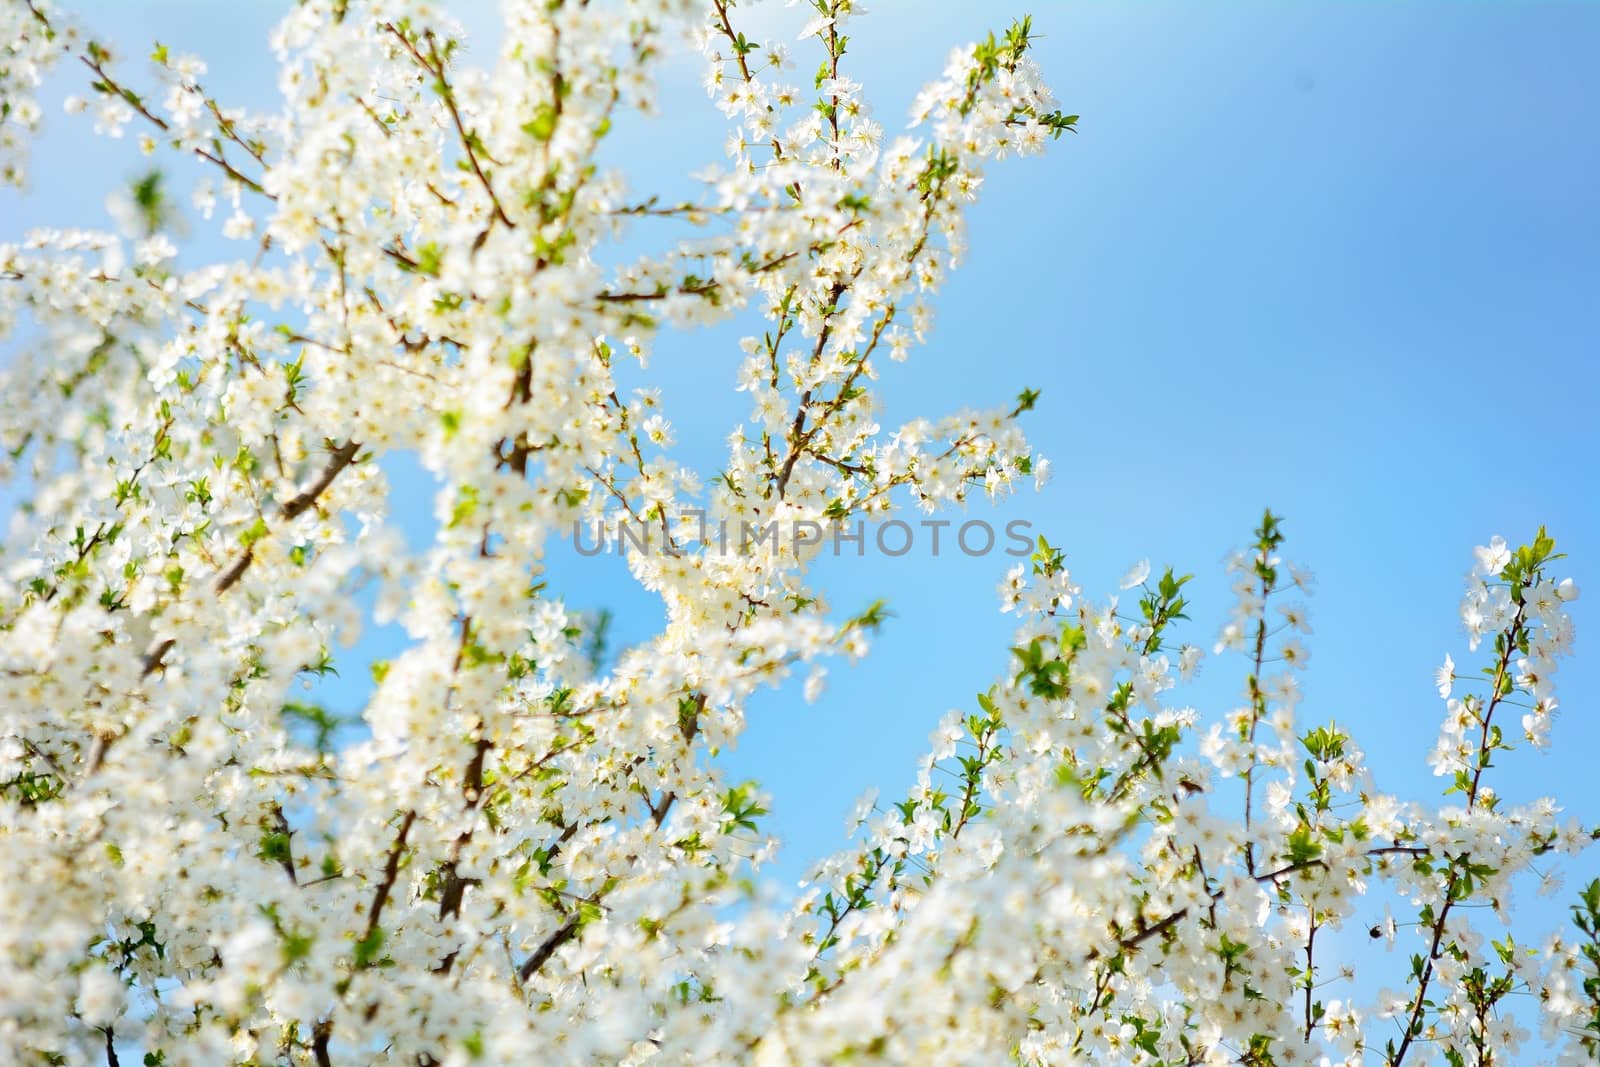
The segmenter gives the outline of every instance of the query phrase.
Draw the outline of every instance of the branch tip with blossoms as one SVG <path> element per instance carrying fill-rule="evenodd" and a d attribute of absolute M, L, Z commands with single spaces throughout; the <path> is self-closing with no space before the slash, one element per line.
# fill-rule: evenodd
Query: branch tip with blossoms
<path fill-rule="evenodd" d="M 1485 950 L 1478 930 L 1532 861 L 1585 849 L 1595 836 L 1545 802 L 1506 804 L 1485 775 L 1514 737 L 1549 742 L 1555 662 L 1570 652 L 1572 583 L 1554 578 L 1551 539 L 1481 547 L 1462 615 L 1473 651 L 1492 640 L 1481 693 L 1447 660 L 1446 722 L 1432 760 L 1461 802 L 1430 809 L 1379 792 L 1348 729 L 1297 724 L 1309 575 L 1282 560 L 1283 521 L 1269 513 L 1231 569 L 1237 598 L 1215 650 L 1241 653 L 1244 704 L 1213 720 L 1173 697 L 1203 659 L 1189 639 L 1190 574 L 1139 564 L 1112 600 L 1088 600 L 1047 539 L 1000 587 L 1018 632 L 994 685 L 939 722 L 904 798 L 858 805 L 845 849 L 819 861 L 798 897 L 774 902 L 752 889 L 775 849 L 759 784 L 727 779 L 724 761 L 758 689 L 866 652 L 884 605 L 839 614 L 806 576 L 819 540 L 783 536 L 730 547 L 705 532 L 735 524 L 832 527 L 1007 494 L 1049 473 L 1018 425 L 1041 395 L 884 429 L 879 373 L 928 337 L 934 295 L 965 252 L 964 217 L 991 163 L 1078 132 L 1034 65 L 1030 20 L 953 53 L 889 140 L 851 69 L 852 0 L 811 0 L 798 36 L 754 36 L 732 0 L 509 1 L 500 39 L 476 67 L 446 6 L 427 0 L 305 0 L 274 31 L 283 109 L 251 114 L 209 94 L 199 58 L 153 49 L 154 92 L 50 0 L 0 6 L 1 179 L 23 185 L 46 72 L 90 74 L 68 109 L 201 172 L 195 206 L 246 254 L 210 264 L 180 262 L 164 171 L 131 190 L 131 234 L 45 230 L 0 248 L 0 324 L 23 322 L 5 372 L 0 472 L 22 494 L 0 580 L 0 824 L 8 892 L 0 896 L 0 969 L 10 990 L 0 1061 L 165 1064 L 505 1063 L 692 1062 L 1354 1063 L 1380 1046 L 1394 1067 L 1428 1049 L 1486 1064 L 1518 1055 L 1535 1015 L 1575 1063 L 1600 1041 L 1600 891 L 1591 886 L 1540 965 L 1506 939 Z M 687 26 L 707 59 L 706 89 L 731 126 L 725 162 L 689 202 L 634 191 L 598 150 L 621 113 L 655 111 L 669 35 Z M 736 384 L 750 405 L 713 480 L 688 465 L 660 392 L 618 384 L 644 371 L 663 331 L 702 329 L 740 316 L 761 322 L 741 342 Z M 604 620 L 556 593 L 548 549 L 575 529 L 658 528 L 670 553 L 629 555 L 631 573 L 664 606 L 664 626 L 634 646 L 604 652 Z M 1420 950 L 1399 994 L 1324 1002 L 1331 943 L 1372 881 L 1415 903 Z M 396 627 L 404 647 L 371 669 L 358 731 L 308 692 L 369 625 Z M 617 265 L 616 243 L 640 215 L 680 219 L 692 237 Z M 388 473 L 405 456 L 431 475 L 436 529 L 419 547 L 398 528 L 419 490 Z"/>

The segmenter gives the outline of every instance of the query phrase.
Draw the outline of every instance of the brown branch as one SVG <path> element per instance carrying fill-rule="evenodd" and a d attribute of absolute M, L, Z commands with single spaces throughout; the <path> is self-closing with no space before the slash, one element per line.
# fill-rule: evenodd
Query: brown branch
<path fill-rule="evenodd" d="M 686 744 L 692 746 L 699 731 L 700 716 L 703 714 L 707 700 L 706 694 L 701 692 L 694 695 L 695 712 L 686 719 L 680 720 L 680 731 Z M 659 829 L 665 820 L 677 798 L 675 790 L 668 790 L 659 802 L 650 806 L 653 827 Z"/>
<path fill-rule="evenodd" d="M 656 292 L 638 292 L 604 293 L 598 294 L 596 299 L 608 303 L 625 303 L 660 300 L 676 295 L 701 296 L 717 291 L 720 285 L 714 281 L 698 286 L 686 286 L 673 288 L 663 287 Z"/>
<path fill-rule="evenodd" d="M 170 124 L 148 108 L 138 94 L 120 84 L 106 71 L 102 62 L 89 56 L 79 55 L 80 61 L 100 77 L 103 87 L 102 92 L 118 97 L 164 133 L 171 133 Z M 278 199 L 272 194 L 267 192 L 259 182 L 242 173 L 221 155 L 214 154 L 202 147 L 193 147 L 193 154 L 220 167 L 234 180 L 255 192 L 271 200 Z"/>
<path fill-rule="evenodd" d="M 111 736 L 103 732 L 95 731 L 86 763 L 86 775 L 92 775 L 98 771 L 104 762 L 105 756 L 113 740 Z M 167 641 L 162 651 L 171 646 L 172 642 Z"/>
<path fill-rule="evenodd" d="M 360 447 L 358 442 L 350 441 L 334 450 L 330 461 L 316 480 L 282 508 L 282 517 L 286 520 L 292 520 L 308 509 L 342 471 L 352 463 Z"/>
<path fill-rule="evenodd" d="M 525 983 L 543 967 L 559 948 L 568 942 L 577 934 L 579 926 L 579 912 L 574 912 L 567 920 L 540 945 L 518 969 L 519 980 Z"/>
<path fill-rule="evenodd" d="M 714 8 L 718 16 L 720 24 L 719 28 L 733 48 L 743 81 L 749 86 L 754 85 L 754 76 L 748 65 L 744 53 L 738 47 L 738 35 L 735 31 L 728 16 L 728 0 L 714 0 Z M 769 142 L 774 152 L 774 162 L 782 161 L 784 157 L 781 142 L 775 131 Z M 798 201 L 800 190 L 799 183 L 795 182 L 791 187 Z M 767 112 L 771 113 L 774 109 L 769 104 Z"/>
<path fill-rule="evenodd" d="M 444 866 L 444 876 L 440 899 L 439 918 L 443 920 L 459 915 L 467 886 L 475 880 L 461 877 L 458 871 L 459 857 L 472 840 L 474 827 L 470 824 L 456 837 Z M 473 754 L 464 773 L 461 792 L 467 811 L 475 819 L 484 797 L 483 781 L 485 760 L 493 745 L 487 737 L 480 736 L 475 742 Z M 458 675 L 465 661 L 472 634 L 472 620 L 470 616 L 461 616 L 459 626 L 460 632 L 457 650 L 451 667 L 452 677 Z M 434 969 L 435 973 L 447 974 L 453 965 L 458 953 L 452 949 Z M 453 699 L 457 687 L 453 681 L 445 705 Z M 480 718 L 480 731 L 486 726 Z"/>
<path fill-rule="evenodd" d="M 472 841 L 473 828 L 469 826 L 458 835 L 446 864 L 443 889 L 440 896 L 439 918 L 445 920 L 459 915 L 467 887 L 475 879 L 463 878 L 458 871 L 459 856 Z M 462 796 L 470 811 L 475 814 L 483 791 L 483 772 L 487 754 L 493 746 L 489 739 L 481 737 L 475 743 L 473 755 L 468 765 L 462 787 Z M 436 969 L 440 973 L 447 973 L 453 964 L 456 954 L 453 950 Z"/>
<path fill-rule="evenodd" d="M 1427 991 L 1435 971 L 1435 963 L 1439 955 L 1447 919 L 1457 900 L 1455 896 L 1460 880 L 1453 862 L 1447 873 L 1444 900 L 1432 925 L 1430 946 L 1399 1046 L 1393 1058 L 1387 1061 L 1387 1067 L 1400 1067 L 1416 1036 L 1421 1033 Z M 1467 793 L 1467 810 L 1474 810 L 1479 793 L 1481 777 L 1489 763 L 1490 745 L 1490 723 L 1499 704 L 1510 688 L 1505 685 L 1512 655 L 1518 646 L 1518 639 L 1525 625 L 1525 605 L 1519 600 L 1513 619 L 1503 634 L 1504 638 L 1492 685 L 1490 701 L 1482 717 L 1480 740 L 1475 769 Z M 1531 581 L 1524 578 L 1525 587 Z"/>
<path fill-rule="evenodd" d="M 216 582 L 215 589 L 216 593 L 221 594 L 226 592 L 241 579 L 243 575 L 253 561 L 253 549 L 247 546 L 219 576 Z"/>
<path fill-rule="evenodd" d="M 662 284 L 655 292 L 611 292 L 596 294 L 595 299 L 606 303 L 624 303 L 663 300 L 674 295 L 700 296 L 717 292 L 722 284 L 713 280 L 698 286 L 669 287 Z M 765 262 L 750 269 L 750 273 L 759 274 L 772 270 L 799 256 L 800 252 L 789 252 L 774 256 Z M 833 243 L 830 239 L 808 247 L 806 252 L 821 252 Z M 860 219 L 856 218 L 842 227 L 836 237 L 841 236 L 859 224 Z"/>
<path fill-rule="evenodd" d="M 281 518 L 287 521 L 294 519 L 310 508 L 341 472 L 353 462 L 360 447 L 359 442 L 351 441 L 335 449 L 330 460 L 314 482 L 284 505 L 280 512 Z M 217 578 L 215 588 L 216 595 L 224 594 L 241 579 L 253 561 L 253 550 L 248 545 Z M 143 659 L 141 678 L 146 677 L 163 667 L 165 657 L 176 644 L 175 638 L 166 638 L 150 649 Z M 90 773 L 99 768 L 99 760 L 91 754 Z"/>
<path fill-rule="evenodd" d="M 572 913 L 561 926 L 546 938 L 517 970 L 519 980 L 525 983 L 542 968 L 560 947 L 576 936 L 580 928 L 581 914 L 581 910 Z M 699 718 L 705 707 L 706 697 L 704 693 L 694 693 L 695 713 L 680 722 L 680 731 L 687 745 L 692 744 L 699 731 Z M 650 808 L 655 826 L 659 827 L 675 800 L 675 794 L 669 791 L 659 804 Z M 552 860 L 562 845 L 573 836 L 579 826 L 576 822 L 566 826 L 546 859 Z M 626 770 L 628 774 L 643 761 L 641 757 Z M 599 903 L 598 895 L 588 903 Z"/>
<path fill-rule="evenodd" d="M 821 432 L 851 397 L 851 391 L 864 371 L 885 330 L 892 322 L 896 307 L 891 304 L 884 315 L 877 323 L 867 348 L 857 359 L 854 366 L 834 397 L 826 404 L 809 428 L 804 427 L 804 417 L 813 394 L 808 390 L 804 395 L 790 435 L 791 445 L 777 483 L 778 496 L 781 500 L 800 455 L 809 454 L 843 470 L 850 470 L 850 465 L 821 456 L 811 451 L 811 446 Z M 819 341 L 814 358 L 819 357 L 828 329 L 825 325 L 824 335 Z M 836 300 L 843 289 L 843 282 L 834 287 L 832 300 Z M 859 271 L 851 279 L 852 283 L 859 275 Z"/>
<path fill-rule="evenodd" d="M 484 171 L 473 146 L 476 135 L 467 129 L 458 108 L 453 91 L 445 75 L 444 66 L 430 32 L 429 37 L 429 53 L 426 57 L 405 34 L 391 22 L 384 27 L 399 40 L 417 63 L 436 80 L 435 86 L 449 113 L 471 169 L 488 196 L 497 219 L 510 228 L 516 227 L 503 208 L 490 180 Z"/>
<path fill-rule="evenodd" d="M 1189 914 L 1190 908 L 1184 907 L 1136 933 L 1118 941 L 1119 951 L 1134 947 L 1170 928 Z M 1314 859 L 1288 865 L 1269 873 L 1252 876 L 1257 883 L 1267 882 L 1293 872 L 1326 865 L 1326 860 Z M 1370 857 L 1394 854 L 1426 855 L 1430 852 L 1427 848 L 1405 846 L 1385 846 L 1368 850 L 1363 854 Z M 1213 903 L 1221 900 L 1226 893 L 1219 889 L 1207 894 Z M 1091 961 L 1101 957 L 1098 949 L 1090 951 L 1089 957 Z"/>
<path fill-rule="evenodd" d="M 386 860 L 383 877 L 378 886 L 369 909 L 363 940 L 371 938 L 379 923 L 382 912 L 390 896 L 397 879 L 401 860 L 405 850 L 407 836 L 417 817 L 416 810 L 409 810 L 402 819 L 400 827 Z"/>
<path fill-rule="evenodd" d="M 318 476 L 308 487 L 282 506 L 280 516 L 283 521 L 291 521 L 311 508 L 322 494 L 342 471 L 352 463 L 360 447 L 358 442 L 350 441 L 334 450 L 330 459 Z M 215 588 L 219 595 L 231 588 L 243 575 L 253 561 L 253 548 L 247 546 L 218 578 Z"/>
<path fill-rule="evenodd" d="M 329 1042 L 331 1035 L 332 1025 L 331 1020 L 325 1019 L 318 1022 L 313 1029 L 312 1053 L 317 1067 L 333 1067 L 329 1051 Z"/>

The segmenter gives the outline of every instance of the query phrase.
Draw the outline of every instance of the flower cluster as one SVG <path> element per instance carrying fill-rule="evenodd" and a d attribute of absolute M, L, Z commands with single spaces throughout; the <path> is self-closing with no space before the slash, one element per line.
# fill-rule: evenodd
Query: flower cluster
<path fill-rule="evenodd" d="M 1551 942 L 1542 968 L 1515 945 L 1488 954 L 1465 905 L 1498 902 L 1536 856 L 1582 848 L 1590 836 L 1547 803 L 1505 807 L 1482 779 L 1512 704 L 1526 704 L 1521 736 L 1544 744 L 1555 705 L 1549 677 L 1572 639 L 1550 539 L 1485 549 L 1464 610 L 1473 648 L 1492 642 L 1485 687 L 1452 701 L 1435 763 L 1461 800 L 1434 812 L 1378 793 L 1345 730 L 1296 726 L 1306 609 L 1280 597 L 1310 580 L 1280 560 L 1281 525 L 1270 513 L 1234 567 L 1239 601 L 1216 646 L 1249 661 L 1242 703 L 1213 728 L 1171 696 L 1203 654 L 1174 635 L 1187 616 L 1186 576 L 1136 566 L 1117 600 L 1087 600 L 1046 540 L 1001 589 L 1020 620 L 1010 668 L 970 711 L 940 721 L 911 793 L 887 808 L 865 798 L 845 850 L 820 862 L 797 900 L 771 902 L 750 888 L 775 845 L 762 826 L 771 800 L 712 758 L 740 735 L 750 694 L 803 672 L 814 696 L 826 657 L 862 655 L 884 609 L 837 612 L 805 577 L 820 537 L 727 543 L 707 528 L 849 529 L 909 506 L 932 512 L 1047 477 L 1017 423 L 1039 395 L 884 429 L 876 380 L 883 359 L 906 360 L 932 325 L 931 297 L 961 258 L 964 216 L 989 164 L 1074 130 L 1031 62 L 1029 22 L 958 51 L 916 102 L 909 133 L 887 143 L 846 60 L 853 0 L 816 0 L 796 42 L 747 38 L 731 0 L 510 0 L 491 67 L 467 65 L 462 30 L 434 0 L 304 0 L 275 31 L 283 110 L 249 114 L 212 96 L 203 61 L 155 46 L 145 76 L 46 0 L 23 0 L 0 13 L 0 172 L 21 185 L 43 71 L 59 61 L 88 75 L 65 109 L 203 173 L 193 204 L 240 251 L 237 259 L 190 265 L 160 173 L 139 180 L 115 211 L 128 233 L 40 231 L 0 250 L 0 334 L 9 338 L 0 472 L 25 498 L 0 549 L 0 1060 L 13 1063 L 267 1064 L 923 1061 L 1291 1064 L 1380 1052 L 1395 1067 L 1436 1048 L 1480 1062 L 1517 1054 L 1507 995 L 1537 990 L 1551 1039 L 1570 1033 L 1575 1057 L 1596 1041 L 1595 903 L 1578 910 L 1580 940 Z M 707 59 L 710 97 L 733 125 L 725 160 L 686 203 L 634 193 L 599 151 L 620 114 L 657 108 L 655 70 L 687 29 Z M 636 388 L 660 334 L 742 316 L 763 324 L 743 340 L 735 385 L 751 399 L 714 480 L 683 462 L 658 393 Z M 629 555 L 634 577 L 666 607 L 658 635 L 606 657 L 597 623 L 554 591 L 545 550 L 574 529 L 656 529 L 667 551 Z M 1377 878 L 1417 906 L 1424 949 L 1399 993 L 1323 1001 L 1317 950 Z M 405 649 L 379 664 L 357 724 L 306 696 L 369 624 L 403 628 Z M 385 461 L 410 455 L 437 481 L 434 537 L 417 548 L 397 525 L 411 503 Z M 682 229 L 667 250 L 616 265 L 615 242 L 646 216 Z"/>

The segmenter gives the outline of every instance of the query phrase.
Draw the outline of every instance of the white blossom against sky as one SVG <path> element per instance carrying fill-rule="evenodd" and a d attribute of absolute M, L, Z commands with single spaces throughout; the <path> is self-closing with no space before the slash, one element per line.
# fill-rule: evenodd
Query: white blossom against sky
<path fill-rule="evenodd" d="M 1246 542 L 1264 504 L 1285 517 L 1292 555 L 1315 573 L 1302 720 L 1335 717 L 1359 738 L 1375 774 L 1403 797 L 1433 800 L 1438 784 L 1423 768 L 1439 730 L 1434 668 L 1464 641 L 1456 609 L 1473 546 L 1498 533 L 1519 544 L 1545 523 L 1570 555 L 1559 570 L 1600 591 L 1600 199 L 1593 194 L 1600 163 L 1600 6 L 1581 4 L 1118 4 L 880 0 L 854 30 L 850 52 L 880 122 L 895 129 L 951 47 L 1031 12 L 1039 64 L 1079 127 L 1040 158 L 992 168 L 970 220 L 971 249 L 942 292 L 933 337 L 910 366 L 885 370 L 886 425 L 963 406 L 1004 404 L 1025 386 L 1043 394 L 1025 426 L 1054 473 L 1042 488 L 968 510 L 998 526 L 1021 519 L 1065 550 L 1076 582 L 1107 591 L 1141 558 L 1193 573 L 1191 638 L 1209 650 L 1231 604 L 1223 559 Z M 826 689 L 809 703 L 797 683 L 752 699 L 746 732 L 724 762 L 768 789 L 784 850 L 767 875 L 787 887 L 832 847 L 863 788 L 897 796 L 911 781 L 930 730 L 1000 674 L 1014 620 L 999 614 L 996 587 L 1013 561 L 999 553 L 972 559 L 948 548 L 938 556 L 822 558 L 812 572 L 842 610 L 884 599 L 893 614 L 861 663 L 834 665 Z M 252 105 L 272 102 L 275 71 L 264 37 L 287 4 L 87 1 L 68 6 L 135 55 L 153 38 L 208 59 L 208 91 Z M 36 226 L 113 225 L 104 197 L 146 167 L 131 136 L 109 143 L 61 108 L 71 70 L 49 83 L 29 196 L 0 190 L 0 243 Z M 1514 801 L 1553 793 L 1589 823 L 1600 819 L 1594 773 L 1600 669 L 1587 601 L 1577 607 L 1580 655 L 1563 665 L 1557 745 L 1518 752 L 1498 770 L 1498 789 Z M 687 49 L 667 64 L 660 118 L 627 118 L 606 151 L 644 186 L 692 193 L 695 170 L 721 158 L 727 125 L 700 87 L 702 61 Z M 714 468 L 748 399 L 732 390 L 743 322 L 661 342 L 651 361 L 686 461 Z M 615 559 L 556 554 L 552 581 L 575 605 L 615 611 L 614 645 L 645 638 L 659 626 L 660 608 Z M 355 711 L 368 692 L 366 661 L 386 657 L 404 641 L 395 628 L 370 631 L 321 687 L 322 698 Z M 420 541 L 432 531 L 432 489 L 418 469 L 396 460 L 391 473 L 416 489 L 417 512 L 401 520 Z M 1236 701 L 1239 672 L 1205 663 L 1191 700 Z M 1565 897 L 1518 899 L 1529 925 L 1548 926 L 1566 911 Z M 468 30 L 495 33 L 493 5 L 461 3 Z M 800 16 L 770 3 L 757 18 L 798 27 Z M 199 257 L 222 246 L 209 234 L 183 254 Z M 165 165 L 180 188 L 193 175 L 170 157 Z"/>

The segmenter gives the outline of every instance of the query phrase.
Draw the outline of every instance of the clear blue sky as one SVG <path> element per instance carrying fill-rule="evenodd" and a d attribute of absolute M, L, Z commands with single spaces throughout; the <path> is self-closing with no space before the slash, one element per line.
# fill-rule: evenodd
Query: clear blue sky
<path fill-rule="evenodd" d="M 1303 722 L 1333 717 L 1352 726 L 1385 788 L 1418 799 L 1438 796 L 1425 762 L 1442 711 L 1430 677 L 1446 651 L 1467 660 L 1455 609 L 1472 546 L 1499 532 L 1516 543 L 1547 523 L 1588 595 L 1577 606 L 1581 654 L 1561 669 L 1555 751 L 1516 753 L 1497 774 L 1500 790 L 1516 801 L 1551 791 L 1589 823 L 1600 822 L 1592 768 L 1600 745 L 1600 641 L 1589 621 L 1600 601 L 1600 369 L 1600 63 L 1600 4 L 1096 4 L 878 0 L 854 32 L 845 67 L 866 81 L 877 118 L 893 133 L 920 83 L 937 73 L 949 48 L 1030 10 L 1041 35 L 1037 56 L 1081 128 L 1044 157 L 995 165 L 971 222 L 971 255 L 943 293 L 933 343 L 885 373 L 886 425 L 971 404 L 1004 403 L 1026 385 L 1044 391 L 1030 428 L 1057 473 L 1047 488 L 972 517 L 1023 518 L 1062 546 L 1087 591 L 1106 594 L 1140 557 L 1197 572 L 1190 638 L 1208 649 L 1227 606 L 1221 558 L 1245 541 L 1264 504 L 1287 516 L 1288 553 L 1318 574 Z M 775 799 L 774 829 L 789 843 L 776 872 L 789 880 L 834 844 L 853 799 L 869 784 L 902 790 L 933 723 L 1004 671 L 1011 621 L 998 613 L 994 589 L 1010 560 L 917 553 L 900 560 L 825 561 L 815 573 L 843 614 L 882 596 L 895 614 L 863 665 L 836 667 L 822 700 L 806 706 L 795 687 L 757 699 L 732 767 L 763 782 Z M 211 90 L 250 103 L 273 99 L 264 32 L 281 3 L 83 3 L 76 8 L 134 55 L 153 37 L 211 58 Z M 129 145 L 96 140 L 54 105 L 29 200 L 0 194 L 0 240 L 37 224 L 81 224 L 101 217 L 104 192 L 141 166 Z M 725 435 L 745 413 L 746 398 L 733 392 L 738 326 L 666 341 L 652 362 L 686 454 L 714 472 Z M 668 118 L 619 125 L 615 150 L 641 191 L 687 192 L 689 172 L 720 158 L 724 127 L 685 61 L 667 79 Z M 660 613 L 613 560 L 570 560 L 555 580 L 579 605 L 641 611 L 619 636 L 644 637 Z M 1214 716 L 1233 706 L 1240 664 L 1209 660 L 1192 700 Z M 366 671 L 352 659 L 330 698 L 357 708 Z M 473 26 L 492 28 L 489 4 L 462 4 Z M 394 639 L 380 633 L 357 652 L 386 655 Z M 646 247 L 671 231 L 639 229 L 629 247 Z M 426 502 L 407 525 L 426 531 Z"/>

